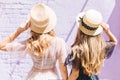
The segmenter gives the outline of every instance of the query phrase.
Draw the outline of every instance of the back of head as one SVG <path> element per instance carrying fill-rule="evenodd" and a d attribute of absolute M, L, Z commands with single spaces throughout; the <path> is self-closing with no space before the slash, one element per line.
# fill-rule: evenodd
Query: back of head
<path fill-rule="evenodd" d="M 57 19 L 56 20 L 56 15 L 52 9 L 46 5 L 42 3 L 37 3 L 39 4 L 34 5 L 31 10 L 30 13 L 30 17 L 29 15 L 30 19 L 30 23 L 31 23 L 30 29 L 35 32 L 38 33 L 46 33 L 50 31 L 55 28 L 56 23 Z"/>
<path fill-rule="evenodd" d="M 74 59 L 73 61 L 76 63 L 73 65 L 76 65 L 76 68 L 80 68 L 80 66 L 82 67 L 83 71 L 83 73 L 90 76 L 93 75 L 97 74 L 100 70 L 103 64 L 105 55 L 104 52 L 105 54 L 105 45 L 104 41 L 102 37 L 102 35 L 90 36 L 87 35 L 80 31 L 80 36 L 78 37 L 77 38 L 76 42 L 72 45 L 72 49 L 73 53 L 72 51 Z M 82 74 L 82 71 L 81 72 Z"/>
<path fill-rule="evenodd" d="M 28 49 L 30 52 L 31 53 L 40 57 L 43 57 L 45 53 L 46 50 L 51 43 L 51 38 L 55 36 L 55 32 L 54 30 L 56 23 L 56 16 L 54 12 L 51 8 L 46 5 L 42 3 L 37 3 L 39 4 L 34 5 L 31 10 L 30 12 L 30 16 L 28 17 L 30 17 L 30 21 L 31 25 L 30 24 L 31 34 L 32 36 L 31 37 L 28 41 Z"/>
<path fill-rule="evenodd" d="M 72 49 L 74 57 L 75 57 L 74 61 L 78 60 L 77 61 L 77 63 L 74 63 L 79 66 L 78 68 L 81 66 L 83 70 L 82 72 L 85 74 L 89 75 L 89 76 L 97 74 L 100 70 L 102 65 L 103 65 L 105 54 L 105 43 L 103 38 L 101 34 L 101 33 L 103 30 L 101 26 L 100 25 L 102 22 L 102 16 L 100 12 L 92 9 L 93 10 L 89 10 L 85 12 L 81 13 L 77 16 L 77 23 L 79 27 L 78 30 L 77 36 L 75 41 L 73 45 L 72 44 Z M 78 64 L 79 62 L 79 65 Z"/>
<path fill-rule="evenodd" d="M 79 13 L 77 17 L 76 16 L 76 21 L 79 27 L 79 28 L 84 34 L 92 36 L 95 36 L 99 34 L 103 31 L 103 29 L 100 24 L 101 24 L 103 19 L 102 15 L 99 11 L 92 9 L 89 10 L 85 12 Z"/>

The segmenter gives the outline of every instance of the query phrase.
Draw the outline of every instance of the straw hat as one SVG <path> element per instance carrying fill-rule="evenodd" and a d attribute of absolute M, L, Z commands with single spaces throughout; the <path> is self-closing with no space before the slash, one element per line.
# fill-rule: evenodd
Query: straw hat
<path fill-rule="evenodd" d="M 79 14 L 78 14 L 77 18 L 76 16 L 77 23 L 79 27 L 82 32 L 88 35 L 94 36 L 100 34 L 103 30 L 103 28 L 99 25 L 101 24 L 103 19 L 101 13 L 93 9 L 89 10 L 85 12 L 83 12 Z"/>
<path fill-rule="evenodd" d="M 34 6 L 32 8 L 30 12 L 30 19 L 31 27 L 30 25 L 31 30 L 37 33 L 46 33 L 50 31 L 55 28 L 56 22 L 56 16 L 54 12 L 51 8 L 44 4 L 40 3 L 38 4 L 37 4 Z"/>

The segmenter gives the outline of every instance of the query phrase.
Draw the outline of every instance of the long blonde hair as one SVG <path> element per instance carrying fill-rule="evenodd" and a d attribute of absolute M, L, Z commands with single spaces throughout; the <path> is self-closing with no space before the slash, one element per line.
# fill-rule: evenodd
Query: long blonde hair
<path fill-rule="evenodd" d="M 100 34 L 96 36 L 90 36 L 86 35 L 83 33 L 78 29 L 77 35 L 75 41 L 71 47 L 72 47 L 73 59 L 74 62 L 73 65 L 74 66 L 78 68 L 81 66 L 83 70 L 83 73 L 89 75 L 89 76 L 94 75 L 99 72 L 100 69 L 103 64 L 105 56 L 105 43 L 103 39 L 101 34 Z"/>
<path fill-rule="evenodd" d="M 30 53 L 35 55 L 39 57 L 44 57 L 44 55 L 46 51 L 46 50 L 51 43 L 51 38 L 49 37 L 54 37 L 55 35 L 55 31 L 53 30 L 47 33 L 41 34 L 36 33 L 32 31 L 31 32 L 32 36 L 31 37 L 28 41 L 28 47 L 27 45 L 28 50 Z"/>

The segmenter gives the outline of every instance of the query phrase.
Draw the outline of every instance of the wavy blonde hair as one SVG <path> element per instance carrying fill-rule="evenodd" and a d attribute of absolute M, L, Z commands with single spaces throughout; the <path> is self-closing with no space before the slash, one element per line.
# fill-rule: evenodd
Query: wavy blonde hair
<path fill-rule="evenodd" d="M 55 35 L 55 31 L 53 30 L 47 33 L 41 34 L 31 31 L 31 35 L 32 35 L 30 39 L 29 37 L 28 43 L 28 47 L 27 45 L 28 50 L 30 53 L 35 55 L 39 57 L 44 57 L 44 55 L 46 51 L 46 50 L 51 43 L 51 37 L 54 37 Z"/>
<path fill-rule="evenodd" d="M 94 75 L 99 72 L 100 69 L 103 64 L 105 57 L 105 43 L 103 39 L 101 34 L 100 34 L 96 36 L 90 36 L 86 35 L 83 33 L 78 29 L 77 35 L 75 41 L 71 47 L 72 47 L 73 61 L 73 66 L 79 68 L 80 68 L 80 66 L 82 67 L 83 71 L 83 73 L 89 75 L 89 76 Z"/>

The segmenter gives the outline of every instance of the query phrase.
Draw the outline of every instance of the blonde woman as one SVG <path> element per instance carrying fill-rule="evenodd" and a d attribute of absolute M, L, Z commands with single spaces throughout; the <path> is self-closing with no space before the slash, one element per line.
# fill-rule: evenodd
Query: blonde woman
<path fill-rule="evenodd" d="M 20 26 L 15 32 L 8 37 L 2 41 L 1 40 L 0 46 L 0 50 L 7 51 L 17 52 L 21 52 L 22 55 L 22 52 L 27 53 L 31 56 L 33 62 L 33 66 L 28 75 L 26 79 L 27 80 L 58 80 L 60 79 L 58 75 L 57 68 L 56 70 L 56 65 L 57 59 L 59 63 L 59 67 L 62 78 L 62 80 L 66 80 L 67 78 L 67 70 L 65 65 L 64 64 L 66 57 L 66 48 L 65 41 L 62 39 L 56 36 L 55 34 L 56 16 L 53 10 L 44 4 L 41 3 L 34 5 L 30 12 L 29 19 L 24 26 Z M 13 42 L 17 37 L 18 36 L 24 31 L 28 29 L 29 27 L 30 29 L 31 37 L 25 41 L 20 43 L 21 42 Z"/>
<path fill-rule="evenodd" d="M 102 17 L 101 13 L 93 9 L 87 11 L 86 12 L 80 13 L 77 17 L 78 30 L 77 33 L 76 38 L 72 46 L 71 47 L 71 53 L 67 60 L 68 61 L 72 63 L 72 70 L 70 75 L 68 79 L 69 80 L 99 80 L 98 76 L 97 75 L 100 71 L 100 70 L 104 63 L 105 58 L 107 58 L 111 56 L 113 50 L 115 45 L 117 44 L 117 40 L 110 30 L 107 24 L 104 24 L 102 21 Z M 102 33 L 103 30 L 107 35 L 109 39 L 110 40 L 106 42 L 103 38 Z"/>

